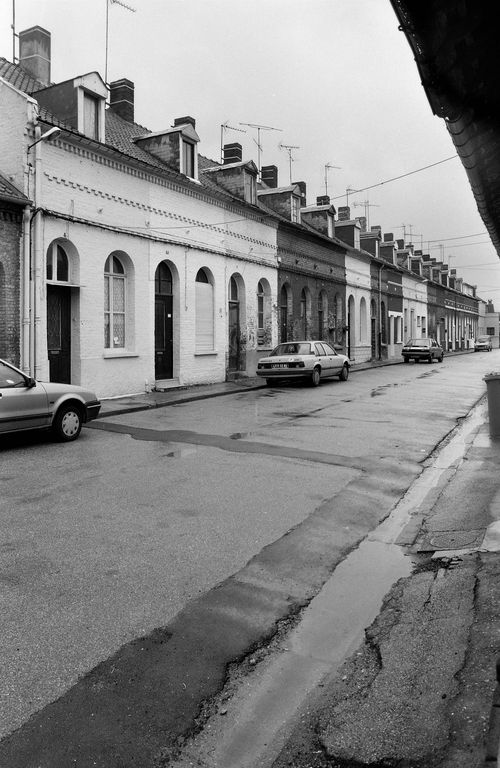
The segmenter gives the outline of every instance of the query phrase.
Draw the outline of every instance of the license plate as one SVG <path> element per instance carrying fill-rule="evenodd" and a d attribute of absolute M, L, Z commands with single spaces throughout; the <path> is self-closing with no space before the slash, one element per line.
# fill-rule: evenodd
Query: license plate
<path fill-rule="evenodd" d="M 288 364 L 284 363 L 277 363 L 273 365 L 273 368 L 287 368 L 288 366 Z"/>

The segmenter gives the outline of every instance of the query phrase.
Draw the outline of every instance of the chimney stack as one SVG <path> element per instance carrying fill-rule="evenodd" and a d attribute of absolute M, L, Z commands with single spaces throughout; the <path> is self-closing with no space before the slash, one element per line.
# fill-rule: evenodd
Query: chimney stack
<path fill-rule="evenodd" d="M 340 221 L 344 221 L 350 220 L 350 207 L 348 206 L 340 206 L 338 209 L 338 220 Z"/>
<path fill-rule="evenodd" d="M 134 83 L 124 78 L 110 83 L 110 108 L 117 114 L 125 120 L 129 122 L 134 122 Z"/>
<path fill-rule="evenodd" d="M 271 188 L 278 188 L 278 170 L 277 166 L 273 165 L 261 167 L 261 181 Z"/>
<path fill-rule="evenodd" d="M 242 162 L 242 145 L 236 142 L 229 144 L 225 144 L 223 148 L 223 164 L 226 165 L 228 164 Z"/>
<path fill-rule="evenodd" d="M 51 67 L 51 33 L 39 26 L 35 26 L 19 33 L 19 64 L 45 86 L 50 85 Z"/>
<path fill-rule="evenodd" d="M 189 116 L 183 116 L 185 117 L 176 118 L 174 121 L 174 127 L 190 124 L 195 130 L 196 126 L 196 122 L 194 117 Z"/>
<path fill-rule="evenodd" d="M 330 196 L 326 195 L 321 195 L 323 196 L 317 196 L 316 200 L 316 204 L 317 206 L 330 205 Z"/>

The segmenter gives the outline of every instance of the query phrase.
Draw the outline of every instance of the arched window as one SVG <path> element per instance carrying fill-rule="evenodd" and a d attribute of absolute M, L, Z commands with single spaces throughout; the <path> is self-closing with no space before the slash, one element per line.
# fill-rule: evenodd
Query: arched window
<path fill-rule="evenodd" d="M 172 274 L 168 266 L 165 262 L 161 262 L 156 269 L 155 278 L 155 294 L 164 295 L 172 295 Z"/>
<path fill-rule="evenodd" d="M 318 315 L 318 339 L 323 339 L 324 333 L 324 309 L 323 292 L 320 292 L 318 296 L 317 317 Z"/>
<path fill-rule="evenodd" d="M 367 310 L 366 301 L 363 296 L 360 301 L 360 318 L 359 337 L 361 343 L 366 343 L 367 335 Z"/>
<path fill-rule="evenodd" d="M 68 257 L 63 247 L 57 243 L 52 243 L 47 253 L 46 272 L 46 279 L 50 281 L 68 282 L 69 278 L 69 266 Z"/>
<path fill-rule="evenodd" d="M 280 342 L 286 342 L 288 339 L 288 293 L 286 285 L 283 285 L 280 292 Z"/>
<path fill-rule="evenodd" d="M 258 332 L 264 332 L 264 301 L 265 295 L 263 286 L 260 280 L 257 287 L 257 324 Z"/>
<path fill-rule="evenodd" d="M 300 303 L 300 319 L 302 334 L 302 338 L 305 339 L 307 338 L 307 295 L 305 289 L 302 289 Z"/>
<path fill-rule="evenodd" d="M 117 255 L 111 254 L 106 261 L 104 271 L 105 294 L 104 305 L 104 324 L 105 348 L 125 348 L 125 317 L 126 273 L 122 262 Z"/>
<path fill-rule="evenodd" d="M 213 352 L 215 345 L 214 318 L 214 295 L 213 286 L 206 270 L 202 268 L 198 270 L 195 283 L 195 345 L 197 353 L 209 352 Z"/>
<path fill-rule="evenodd" d="M 387 344 L 387 332 L 386 311 L 386 307 L 385 302 L 381 302 L 381 340 L 382 344 Z"/>

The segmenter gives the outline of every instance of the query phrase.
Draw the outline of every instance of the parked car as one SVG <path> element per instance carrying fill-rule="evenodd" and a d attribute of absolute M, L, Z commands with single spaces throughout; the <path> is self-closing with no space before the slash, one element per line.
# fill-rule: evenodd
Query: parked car
<path fill-rule="evenodd" d="M 60 441 L 73 441 L 79 436 L 83 423 L 97 418 L 101 405 L 94 392 L 85 388 L 68 384 L 39 382 L 4 360 L 0 360 L 0 435 L 37 429 L 50 429 Z"/>
<path fill-rule="evenodd" d="M 309 379 L 313 386 L 318 386 L 322 378 L 337 377 L 342 381 L 348 380 L 350 365 L 349 357 L 339 354 L 327 343 L 323 341 L 294 341 L 281 343 L 266 357 L 260 359 L 257 366 L 257 375 L 265 378 L 268 386 L 282 379 L 301 378 Z"/>
<path fill-rule="evenodd" d="M 491 337 L 488 335 L 481 335 L 476 338 L 474 342 L 474 351 L 491 351 L 492 347 Z"/>
<path fill-rule="evenodd" d="M 436 360 L 442 363 L 444 352 L 442 348 L 434 338 L 420 338 L 418 339 L 409 339 L 402 348 L 402 355 L 405 363 L 407 363 L 412 359 L 416 362 L 423 360 L 431 361 Z"/>

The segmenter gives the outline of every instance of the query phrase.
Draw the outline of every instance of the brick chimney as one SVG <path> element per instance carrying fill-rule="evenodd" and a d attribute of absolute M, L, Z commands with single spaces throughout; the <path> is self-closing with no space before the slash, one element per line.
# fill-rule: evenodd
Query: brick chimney
<path fill-rule="evenodd" d="M 236 142 L 235 143 L 225 144 L 223 148 L 223 165 L 242 162 L 242 145 Z"/>
<path fill-rule="evenodd" d="M 346 206 L 340 206 L 338 209 L 338 219 L 339 221 L 350 220 L 350 207 Z"/>
<path fill-rule="evenodd" d="M 19 64 L 34 77 L 46 86 L 50 85 L 51 69 L 51 33 L 39 26 L 35 26 L 19 33 Z"/>
<path fill-rule="evenodd" d="M 189 116 L 183 116 L 185 117 L 176 118 L 174 121 L 174 127 L 190 124 L 195 130 L 196 126 L 196 122 L 194 117 Z"/>
<path fill-rule="evenodd" d="M 278 188 L 278 170 L 277 166 L 273 165 L 263 166 L 261 170 L 261 181 L 271 188 Z"/>
<path fill-rule="evenodd" d="M 125 120 L 129 122 L 134 122 L 134 83 L 127 79 L 124 78 L 110 83 L 110 108 L 117 114 Z"/>
<path fill-rule="evenodd" d="M 330 196 L 326 195 L 321 195 L 323 196 L 317 196 L 316 200 L 316 204 L 317 206 L 330 205 Z"/>

